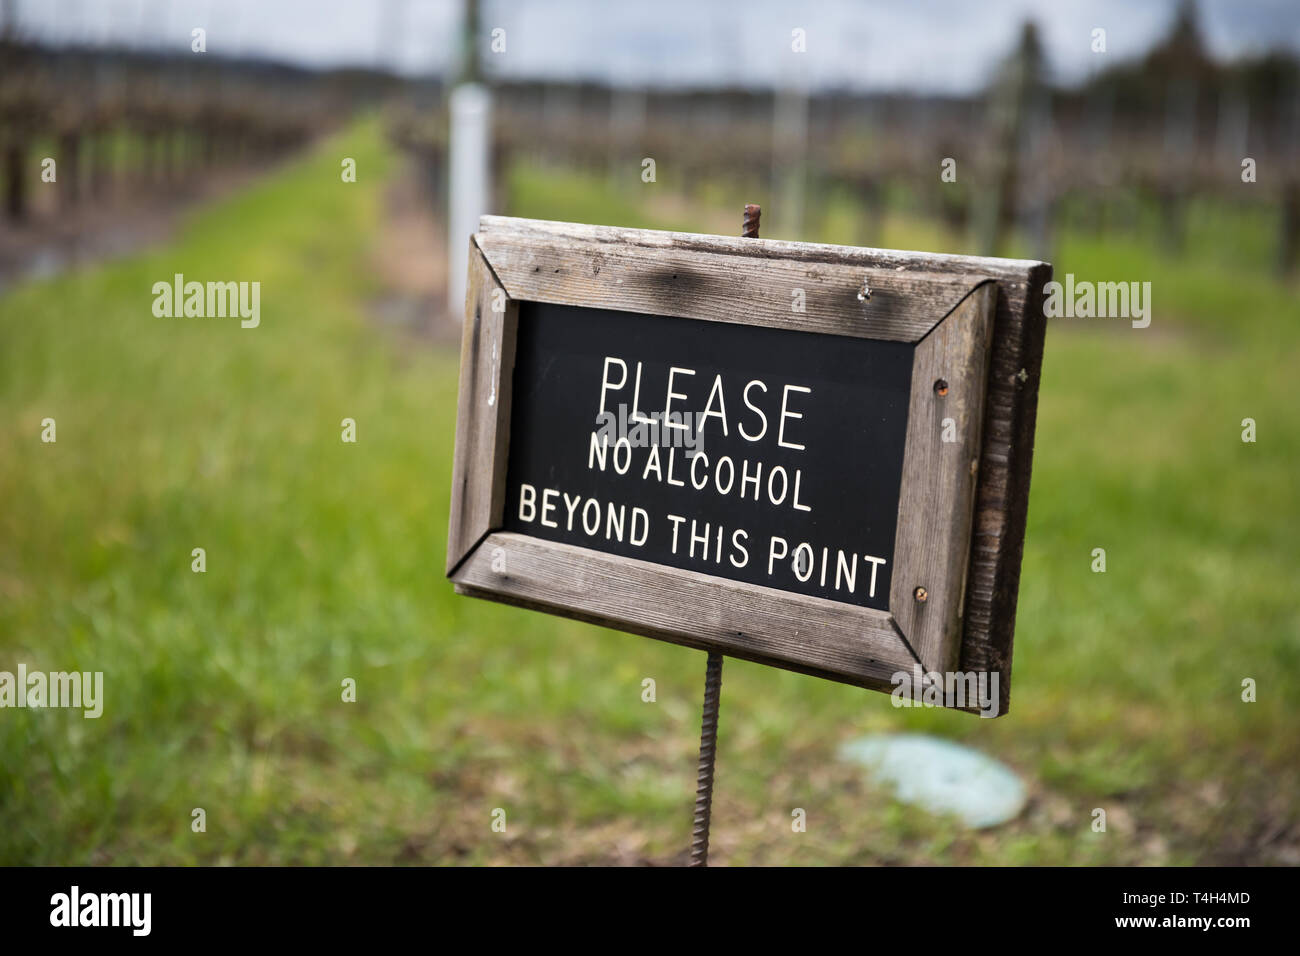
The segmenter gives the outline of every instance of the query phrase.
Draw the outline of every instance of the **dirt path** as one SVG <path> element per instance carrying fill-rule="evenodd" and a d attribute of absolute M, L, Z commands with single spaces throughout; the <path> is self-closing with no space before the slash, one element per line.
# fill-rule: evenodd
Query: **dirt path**
<path fill-rule="evenodd" d="M 59 211 L 55 191 L 34 190 L 28 219 L 19 225 L 0 219 L 0 294 L 20 279 L 45 277 L 89 264 L 121 257 L 148 246 L 168 241 L 181 218 L 199 204 L 234 193 L 265 175 L 271 169 L 265 165 L 215 173 L 191 184 L 141 194 L 113 196 L 99 202 L 87 201 L 73 211 Z M 450 316 L 446 307 L 447 256 L 443 225 L 434 212 L 436 203 L 430 187 L 414 159 L 399 154 L 397 174 L 386 188 L 382 222 L 369 266 L 378 276 L 384 289 L 372 304 L 372 316 L 385 328 L 452 345 L 460 343 L 460 315 Z"/>
<path fill-rule="evenodd" d="M 181 217 L 198 204 L 235 192 L 265 175 L 273 167 L 264 164 L 214 172 L 188 183 L 157 187 L 146 193 L 118 194 L 99 200 L 88 200 L 72 210 L 58 210 L 56 190 L 34 189 L 27 219 L 20 224 L 0 219 L 0 293 L 19 279 L 47 277 L 83 265 L 122 257 L 146 246 L 167 241 Z"/>
<path fill-rule="evenodd" d="M 382 295 L 373 302 L 372 312 L 381 325 L 417 335 L 430 337 L 439 343 L 458 344 L 460 338 L 461 316 L 449 314 L 446 304 L 447 256 L 444 225 L 435 213 L 436 201 L 428 182 L 414 159 L 404 155 L 398 159 L 398 172 L 385 190 L 383 223 L 375 240 L 373 266 L 384 287 Z"/>

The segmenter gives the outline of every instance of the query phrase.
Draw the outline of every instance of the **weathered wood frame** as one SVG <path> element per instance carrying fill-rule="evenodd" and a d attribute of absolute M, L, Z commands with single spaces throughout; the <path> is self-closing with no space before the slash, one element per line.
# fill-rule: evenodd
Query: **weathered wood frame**
<path fill-rule="evenodd" d="M 1045 263 L 613 228 L 486 216 L 471 241 L 447 564 L 456 592 L 544 610 L 638 634 L 888 692 L 897 671 L 991 671 L 999 674 L 999 715 L 1009 706 L 1011 652 L 1026 512 L 1044 326 L 1042 290 L 1052 271 Z M 915 353 L 889 612 L 844 604 L 499 530 L 503 527 L 514 355 L 520 301 L 538 301 L 915 343 Z M 805 312 L 790 309 L 795 289 L 803 289 Z"/>

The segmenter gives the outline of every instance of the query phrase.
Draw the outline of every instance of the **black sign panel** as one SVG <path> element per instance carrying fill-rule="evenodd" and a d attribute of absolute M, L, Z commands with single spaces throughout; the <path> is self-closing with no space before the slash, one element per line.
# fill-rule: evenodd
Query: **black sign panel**
<path fill-rule="evenodd" d="M 914 347 L 910 344 L 524 301 L 520 304 L 504 522 L 506 530 L 722 577 L 887 611 L 906 434 Z"/>

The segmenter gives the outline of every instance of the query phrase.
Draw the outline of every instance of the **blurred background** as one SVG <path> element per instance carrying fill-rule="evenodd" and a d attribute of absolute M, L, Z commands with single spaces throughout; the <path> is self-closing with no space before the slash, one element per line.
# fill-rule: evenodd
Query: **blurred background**
<path fill-rule="evenodd" d="M 1078 281 L 1151 282 L 1151 326 L 1134 330 L 1126 319 L 1055 318 L 1048 329 L 1009 715 L 996 720 L 892 708 L 888 697 L 730 660 L 725 673 L 712 844 L 714 863 L 1300 864 L 1300 611 L 1294 585 L 1300 566 L 1300 418 L 1289 389 L 1300 346 L 1300 9 L 1282 0 L 1053 3 L 686 3 L 220 0 L 0 0 L 0 669 L 104 671 L 105 713 L 0 710 L 0 863 L 683 863 L 690 829 L 703 654 L 455 595 L 443 578 L 465 247 L 479 212 L 738 235 L 743 203 L 762 203 L 764 237 L 1046 259 Z M 1014 808 L 994 827 L 918 805 L 844 755 L 860 738 L 909 732 L 961 743 L 1009 768 Z M 151 286 L 173 277 L 261 282 L 261 324 L 155 318 Z M 339 441 L 342 419 L 356 421 L 357 443 Z"/>

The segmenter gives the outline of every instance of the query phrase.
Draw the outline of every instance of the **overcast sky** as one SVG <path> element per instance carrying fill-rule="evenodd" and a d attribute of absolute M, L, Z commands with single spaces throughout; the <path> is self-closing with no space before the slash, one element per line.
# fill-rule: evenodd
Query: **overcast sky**
<path fill-rule="evenodd" d="M 886 3 L 863 0 L 495 0 L 483 0 L 482 30 L 505 29 L 506 52 L 486 56 L 486 67 L 497 75 L 532 78 L 595 79 L 630 85 L 782 85 L 793 82 L 871 90 L 902 89 L 925 92 L 966 92 L 984 83 L 997 59 L 1012 46 L 1020 23 L 1031 18 L 1038 24 L 1053 71 L 1062 82 L 1075 82 L 1111 59 L 1138 56 L 1166 31 L 1177 0 L 919 0 Z M 442 71 L 453 61 L 461 0 L 12 0 L 23 32 L 50 40 L 189 49 L 191 28 L 205 27 L 209 52 L 267 57 L 310 66 L 380 65 L 411 73 Z M 1300 50 L 1300 0 L 1199 0 L 1200 23 L 1212 53 L 1225 58 L 1276 47 Z M 791 30 L 806 30 L 807 53 L 791 52 Z M 1092 53 L 1092 30 L 1106 29 L 1107 54 Z"/>

